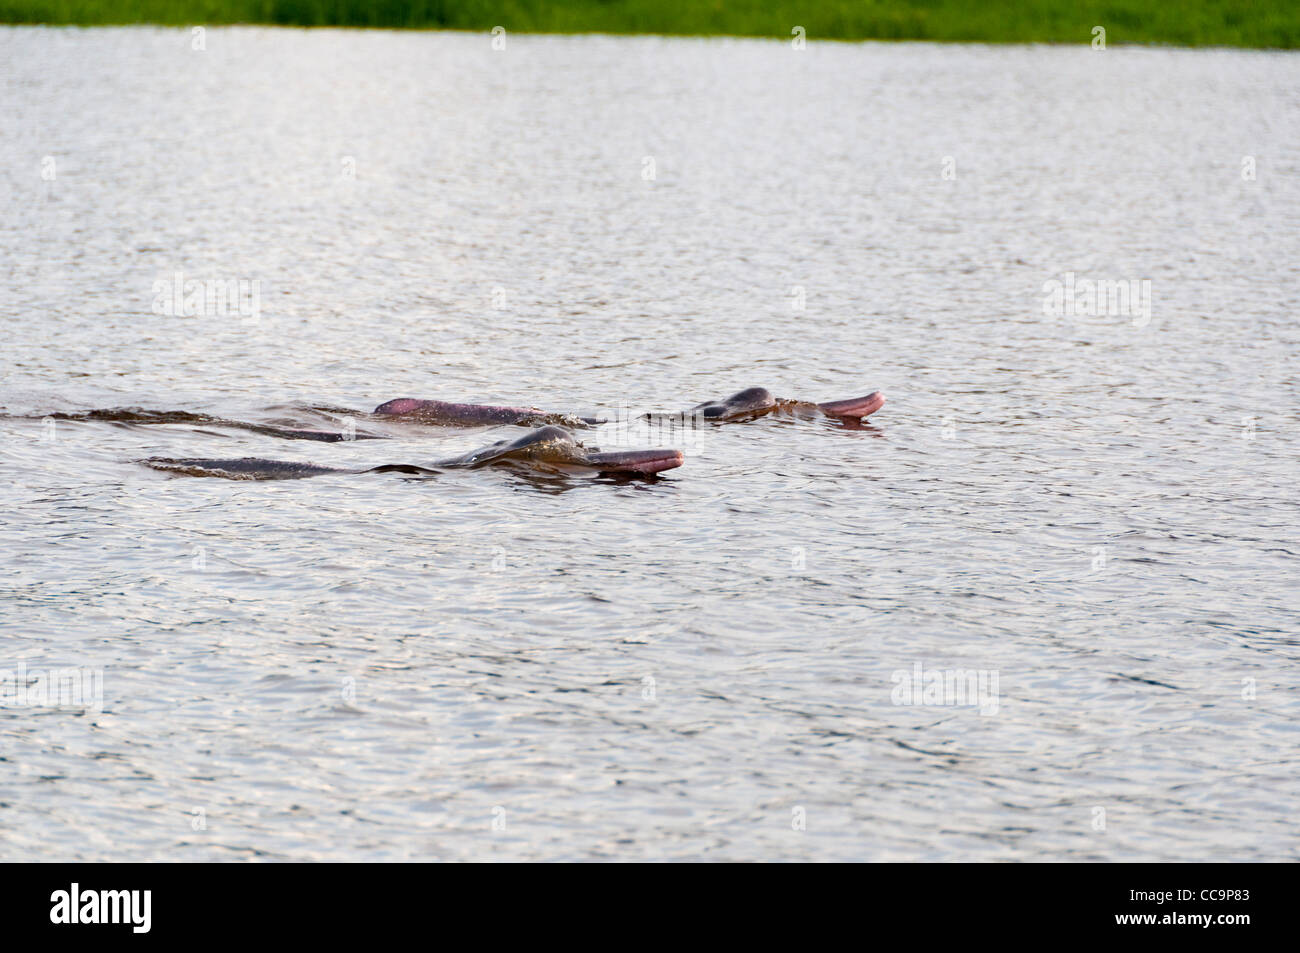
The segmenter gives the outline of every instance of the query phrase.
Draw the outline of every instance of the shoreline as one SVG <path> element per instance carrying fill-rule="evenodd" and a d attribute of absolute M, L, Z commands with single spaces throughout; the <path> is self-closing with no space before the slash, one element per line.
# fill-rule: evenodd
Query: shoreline
<path fill-rule="evenodd" d="M 493 4 L 471 0 L 452 5 L 436 0 L 410 0 L 400 9 L 378 9 L 359 0 L 213 0 L 192 4 L 171 0 L 0 0 L 0 24 L 58 26 L 262 26 L 396 30 L 444 30 L 487 33 L 500 26 L 509 34 L 767 38 L 775 41 L 910 42 L 1004 45 L 1096 45 L 1096 29 L 1103 28 L 1105 45 L 1276 50 L 1300 49 L 1300 6 L 1283 0 L 1219 0 L 1181 0 L 1155 8 L 1139 0 L 1114 0 L 1070 5 L 1051 0 L 996 0 L 974 10 L 958 0 L 833 0 L 810 9 L 794 0 L 727 0 L 714 6 L 644 0 L 572 0 L 548 7 L 522 0 Z"/>

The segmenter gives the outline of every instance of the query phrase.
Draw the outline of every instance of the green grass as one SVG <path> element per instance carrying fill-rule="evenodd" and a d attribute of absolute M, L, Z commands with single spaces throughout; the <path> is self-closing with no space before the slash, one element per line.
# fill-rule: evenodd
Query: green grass
<path fill-rule="evenodd" d="M 177 25 L 251 23 L 309 26 L 343 26 L 488 30 L 500 24 L 510 32 L 586 32 L 764 36 L 788 39 L 794 26 L 803 26 L 809 39 L 903 39 L 944 41 L 1090 43 L 1094 26 L 1105 26 L 1107 44 L 1151 43 L 1295 49 L 1300 43 L 1300 0 L 951 0 L 603 0 L 329 0 L 0 0 L 0 22 L 92 25 L 138 23 Z"/>

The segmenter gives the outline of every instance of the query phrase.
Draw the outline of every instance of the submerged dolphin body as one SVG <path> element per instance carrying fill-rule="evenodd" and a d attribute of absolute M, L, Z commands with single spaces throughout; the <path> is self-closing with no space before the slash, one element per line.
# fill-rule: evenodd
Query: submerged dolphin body
<path fill-rule="evenodd" d="M 575 467 L 611 473 L 652 474 L 681 466 L 684 460 L 681 451 L 670 449 L 636 450 L 602 452 L 595 448 L 585 448 L 568 432 L 557 426 L 542 426 L 512 440 L 503 440 L 478 450 L 424 467 L 404 464 L 392 464 L 363 469 L 343 469 L 312 464 L 251 458 L 220 459 L 214 458 L 149 458 L 140 462 L 155 469 L 184 474 L 250 480 L 294 479 L 333 473 L 357 474 L 372 472 L 398 472 L 431 475 L 447 468 L 473 468 L 489 464 L 514 462 L 546 469 Z"/>
<path fill-rule="evenodd" d="M 186 411 L 160 411 L 131 406 L 75 412 L 53 412 L 46 417 L 74 421 L 100 421 L 133 425 L 188 424 L 203 427 L 234 428 L 283 439 L 337 442 L 390 438 L 394 432 L 382 426 L 369 430 L 356 425 L 368 418 L 377 422 L 413 423 L 458 426 L 487 426 L 510 425 L 533 427 L 552 425 L 572 430 L 606 423 L 598 418 L 544 411 L 537 408 L 473 404 L 402 398 L 383 403 L 368 415 L 345 408 L 310 408 L 317 413 L 346 419 L 346 425 L 335 429 L 306 428 L 278 422 L 248 422 Z M 818 403 L 777 398 L 764 388 L 745 389 L 724 399 L 701 403 L 677 415 L 647 414 L 651 419 L 693 418 L 715 423 L 748 420 L 774 412 L 801 414 L 820 412 L 849 424 L 871 415 L 884 405 L 884 395 L 876 391 L 864 397 Z"/>
<path fill-rule="evenodd" d="M 605 422 L 599 419 L 574 415 L 548 412 L 536 408 L 470 404 L 408 398 L 399 398 L 383 403 L 373 411 L 373 415 L 399 417 L 411 420 L 445 424 L 480 425 L 512 424 L 526 426 L 536 426 L 540 424 L 554 424 L 568 426 L 594 425 Z"/>
<path fill-rule="evenodd" d="M 712 422 L 725 422 L 750 419 L 774 412 L 819 412 L 837 418 L 862 419 L 878 411 L 886 400 L 879 390 L 862 397 L 817 403 L 778 398 L 763 388 L 753 386 L 721 400 L 703 402 L 682 413 L 680 417 L 699 417 Z M 383 403 L 373 411 L 375 416 L 397 417 L 420 422 L 460 424 L 510 424 L 534 426 L 540 423 L 555 423 L 595 425 L 606 421 L 593 418 L 550 413 L 534 408 L 467 404 L 408 398 L 400 398 Z"/>
<path fill-rule="evenodd" d="M 512 425 L 530 427 L 551 426 L 578 429 L 606 423 L 603 419 L 546 411 L 536 408 L 449 402 L 408 398 L 400 398 L 380 404 L 369 417 L 409 422 L 449 426 L 487 426 Z M 346 433 L 328 430 L 247 425 L 235 423 L 239 427 L 282 438 L 335 442 L 363 439 L 382 439 L 389 434 L 368 432 L 354 428 Z"/>

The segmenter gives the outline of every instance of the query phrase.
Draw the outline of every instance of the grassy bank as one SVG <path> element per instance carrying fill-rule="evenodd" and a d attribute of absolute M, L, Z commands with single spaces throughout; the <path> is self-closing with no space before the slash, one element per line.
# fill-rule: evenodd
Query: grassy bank
<path fill-rule="evenodd" d="M 511 32 L 595 32 L 790 37 L 793 26 L 803 26 L 810 39 L 905 39 L 949 41 L 1089 43 L 1094 25 L 1105 26 L 1107 43 L 1148 43 L 1287 48 L 1300 47 L 1300 0 L 941 0 L 614 0 L 360 0 L 0 0 L 0 22 L 66 24 L 154 23 L 171 25 L 248 23 L 488 30 L 499 24 Z"/>

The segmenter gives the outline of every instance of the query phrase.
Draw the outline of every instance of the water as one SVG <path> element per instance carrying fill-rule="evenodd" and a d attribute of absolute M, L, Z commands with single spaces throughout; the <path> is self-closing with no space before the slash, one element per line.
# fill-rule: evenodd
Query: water
<path fill-rule="evenodd" d="M 189 30 L 0 30 L 0 343 L 0 669 L 74 667 L 102 675 L 102 706 L 0 710 L 0 859 L 1296 860 L 1297 756 L 1296 416 L 1300 289 L 1300 61 L 1294 53 L 815 43 L 511 35 L 503 52 L 471 34 L 209 29 L 199 51 Z M 426 462 L 518 433 L 513 428 L 409 430 L 388 441 L 314 443 L 207 425 L 51 418 L 51 414 L 128 406 L 332 428 L 394 396 L 519 403 L 566 411 L 677 410 L 751 385 L 819 401 L 884 390 L 890 402 L 861 430 L 777 417 L 680 435 L 603 427 L 584 441 L 684 448 L 687 464 L 653 482 L 482 469 L 419 482 L 390 473 L 263 483 L 167 476 L 136 463 L 145 456 L 260 456 L 344 466 Z M 1045 314 L 1046 286 L 1079 279 L 1150 280 L 1150 312 Z M 157 314 L 154 283 L 244 280 L 249 308 L 199 316 Z M 984 706 L 894 703 L 916 667 L 984 672 Z"/>

